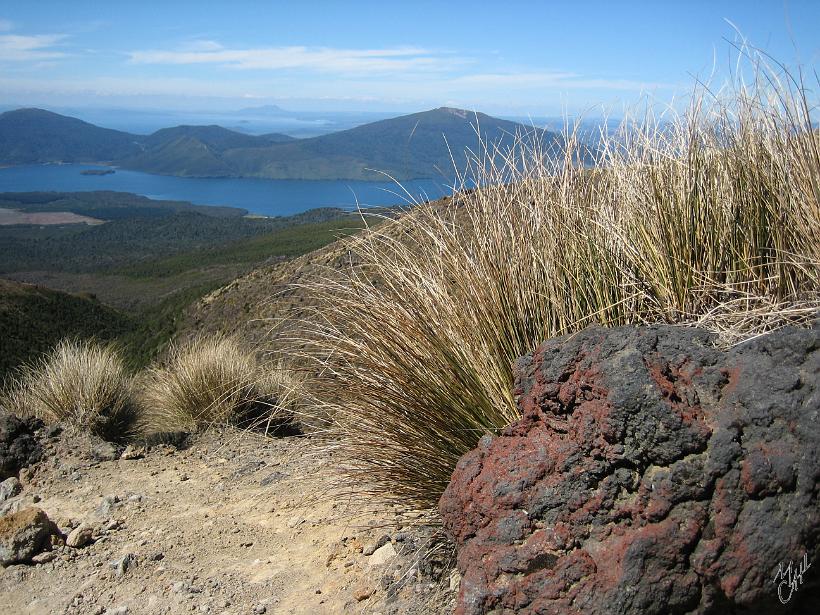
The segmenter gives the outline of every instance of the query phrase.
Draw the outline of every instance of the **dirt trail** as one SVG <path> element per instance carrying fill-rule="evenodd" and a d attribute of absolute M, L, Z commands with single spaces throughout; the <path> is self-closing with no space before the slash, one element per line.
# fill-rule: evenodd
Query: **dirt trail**
<path fill-rule="evenodd" d="M 417 558 L 430 533 L 405 527 L 390 506 L 368 511 L 359 503 L 340 501 L 327 495 L 328 478 L 333 476 L 334 458 L 313 455 L 309 438 L 265 439 L 228 433 L 203 436 L 183 451 L 164 445 L 150 449 L 142 459 L 104 459 L 115 455 L 108 445 L 80 437 L 60 436 L 49 441 L 46 459 L 38 464 L 32 477 L 23 476 L 24 491 L 14 500 L 13 507 L 40 506 L 65 533 L 83 521 L 95 527 L 95 542 L 83 548 L 57 547 L 55 560 L 34 566 L 13 565 L 0 572 L 0 613 L 135 614 L 208 612 L 213 613 L 445 613 L 452 593 L 438 563 Z M 365 555 L 382 542 L 387 544 L 371 555 Z"/>

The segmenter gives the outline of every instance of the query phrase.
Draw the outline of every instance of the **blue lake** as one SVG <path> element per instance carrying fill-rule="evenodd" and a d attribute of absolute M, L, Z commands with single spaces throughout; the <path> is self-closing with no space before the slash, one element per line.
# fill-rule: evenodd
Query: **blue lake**
<path fill-rule="evenodd" d="M 391 182 L 279 180 L 257 179 L 193 178 L 170 177 L 117 169 L 116 173 L 107 175 L 81 175 L 82 170 L 106 168 L 94 165 L 76 164 L 58 165 L 54 164 L 0 168 L 0 192 L 113 190 L 138 194 L 157 199 L 181 200 L 203 205 L 217 205 L 241 207 L 255 214 L 271 216 L 295 214 L 318 207 L 355 208 L 357 204 L 367 206 L 408 204 L 408 193 L 417 201 L 437 199 L 452 192 L 445 180 L 413 180 L 398 184 Z"/>

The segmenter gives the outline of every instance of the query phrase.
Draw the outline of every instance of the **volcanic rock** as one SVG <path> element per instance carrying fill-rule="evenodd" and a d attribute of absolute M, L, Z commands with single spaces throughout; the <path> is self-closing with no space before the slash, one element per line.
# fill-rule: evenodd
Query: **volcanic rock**
<path fill-rule="evenodd" d="M 374 593 L 374 589 L 370 587 L 362 585 L 355 588 L 353 592 L 353 597 L 357 602 L 361 602 L 367 599 Z"/>
<path fill-rule="evenodd" d="M 391 542 L 390 536 L 385 534 L 380 537 L 379 539 L 364 546 L 362 551 L 363 555 L 367 556 L 371 556 L 375 551 L 389 542 Z"/>
<path fill-rule="evenodd" d="M 447 532 L 456 543 L 461 579 L 457 613 L 621 614 L 813 612 L 820 589 L 820 574 L 808 568 L 798 581 L 784 570 L 800 571 L 800 562 L 820 564 L 820 504 L 817 497 L 820 474 L 820 330 L 786 329 L 720 352 L 708 333 L 689 327 L 591 328 L 575 335 L 550 340 L 517 362 L 515 391 L 522 418 L 496 438 L 485 436 L 477 448 L 461 458 L 439 506 Z"/>
<path fill-rule="evenodd" d="M 17 495 L 21 492 L 22 486 L 20 482 L 16 477 L 12 476 L 0 482 L 0 503 L 4 502 Z"/>
<path fill-rule="evenodd" d="M 368 558 L 368 563 L 371 567 L 384 565 L 392 560 L 397 554 L 395 549 L 391 543 L 387 541 L 387 543 L 375 550 L 375 552 Z"/>
<path fill-rule="evenodd" d="M 66 539 L 66 546 L 74 548 L 82 548 L 93 542 L 93 536 L 94 534 L 93 527 L 85 524 L 81 524 L 69 533 Z"/>
<path fill-rule="evenodd" d="M 31 417 L 23 419 L 0 409 L 0 480 L 4 480 L 12 476 L 16 477 L 21 469 L 37 462 L 41 457 L 42 449 L 33 433 L 43 425 L 41 420 Z"/>
<path fill-rule="evenodd" d="M 5 566 L 15 564 L 31 562 L 33 556 L 49 548 L 51 536 L 60 534 L 58 528 L 48 517 L 44 511 L 38 508 L 28 508 L 21 511 L 11 514 L 0 519 L 0 565 Z"/>
<path fill-rule="evenodd" d="M 136 565 L 137 559 L 133 553 L 127 553 L 118 559 L 110 563 L 111 567 L 114 569 L 116 576 L 123 576 L 132 568 Z"/>
<path fill-rule="evenodd" d="M 100 461 L 111 461 L 117 459 L 119 456 L 118 448 L 113 444 L 100 439 L 94 439 L 96 440 L 92 446 L 90 452 L 91 458 Z"/>

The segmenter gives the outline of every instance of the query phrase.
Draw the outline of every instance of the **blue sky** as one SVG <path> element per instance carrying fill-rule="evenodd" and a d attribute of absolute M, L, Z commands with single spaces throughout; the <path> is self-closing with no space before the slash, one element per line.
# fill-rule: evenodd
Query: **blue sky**
<path fill-rule="evenodd" d="M 695 78 L 708 79 L 714 67 L 729 68 L 738 30 L 751 42 L 787 64 L 815 68 L 820 57 L 820 0 L 633 2 L 459 2 L 310 2 L 177 1 L 109 2 L 5 0 L 0 5 L 0 105 L 79 105 L 201 110 L 223 110 L 274 103 L 300 110 L 379 110 L 412 111 L 446 105 L 502 114 L 554 115 L 633 103 L 644 93 L 663 101 L 688 90 Z"/>

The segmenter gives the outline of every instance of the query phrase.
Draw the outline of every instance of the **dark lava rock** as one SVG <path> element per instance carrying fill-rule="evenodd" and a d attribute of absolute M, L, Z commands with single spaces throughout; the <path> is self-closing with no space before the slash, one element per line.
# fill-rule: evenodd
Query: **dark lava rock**
<path fill-rule="evenodd" d="M 458 547 L 458 565 L 462 575 L 457 613 L 541 613 L 626 614 L 820 612 L 820 511 L 817 482 L 820 477 L 820 330 L 785 329 L 724 352 L 712 348 L 710 335 L 694 328 L 664 327 L 590 328 L 576 335 L 552 339 L 516 363 L 516 393 L 522 418 L 496 438 L 485 436 L 478 448 L 463 456 L 439 505 L 446 529 Z M 783 572 L 792 561 L 791 575 Z"/>
<path fill-rule="evenodd" d="M 23 563 L 30 563 L 33 557 L 50 548 L 51 536 L 60 534 L 58 528 L 48 517 L 44 511 L 38 508 L 29 508 L 0 518 L 0 565 L 5 566 Z"/>
<path fill-rule="evenodd" d="M 20 470 L 37 462 L 41 457 L 42 449 L 33 433 L 44 425 L 41 420 L 32 417 L 23 419 L 0 409 L 0 481 L 13 476 L 17 476 Z"/>
<path fill-rule="evenodd" d="M 192 434 L 188 432 L 180 431 L 174 432 L 160 432 L 148 434 L 143 440 L 143 444 L 148 447 L 152 447 L 162 445 L 167 445 L 179 449 L 186 449 L 191 443 Z"/>

